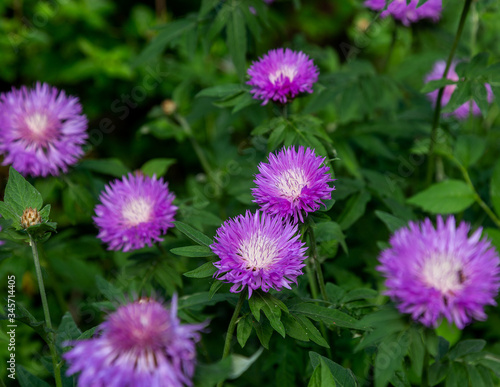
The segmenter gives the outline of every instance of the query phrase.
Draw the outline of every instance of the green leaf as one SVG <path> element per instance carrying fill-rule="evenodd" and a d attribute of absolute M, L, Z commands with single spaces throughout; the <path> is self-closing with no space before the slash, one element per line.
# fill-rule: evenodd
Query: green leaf
<path fill-rule="evenodd" d="M 169 251 L 175 254 L 180 256 L 191 257 L 206 257 L 213 256 L 214 254 L 211 249 L 205 246 L 188 246 L 184 247 L 173 248 Z"/>
<path fill-rule="evenodd" d="M 439 89 L 447 85 L 456 84 L 457 82 L 447 78 L 443 78 L 445 79 L 440 79 L 427 82 L 422 88 L 420 91 L 421 93 L 425 94 L 437 89 Z"/>
<path fill-rule="evenodd" d="M 50 385 L 45 382 L 37 377 L 28 372 L 22 365 L 16 364 L 15 369 L 16 367 L 16 377 L 19 383 L 20 387 L 50 387 Z"/>
<path fill-rule="evenodd" d="M 347 245 L 345 241 L 345 237 L 339 224 L 335 222 L 331 221 L 332 222 L 324 222 L 316 224 L 314 229 L 315 233 L 316 241 L 319 242 L 324 242 L 334 240 L 339 242 L 343 249 L 346 254 L 348 254 L 348 249 Z"/>
<path fill-rule="evenodd" d="M 108 300 L 113 302 L 118 301 L 125 301 L 125 299 L 122 291 L 121 291 L 109 282 L 105 280 L 101 275 L 97 275 L 95 279 L 97 288 L 106 298 Z"/>
<path fill-rule="evenodd" d="M 56 340 L 56 344 L 59 348 L 63 348 L 63 344 L 68 341 L 72 341 L 78 339 L 82 333 L 80 329 L 79 329 L 74 321 L 72 316 L 70 312 L 66 312 L 63 317 L 59 326 L 57 330 Z"/>
<path fill-rule="evenodd" d="M 179 302 L 178 309 L 180 310 L 186 308 L 192 308 L 194 309 L 206 306 L 214 305 L 220 302 L 231 300 L 235 300 L 235 303 L 238 298 L 238 296 L 231 293 L 220 294 L 216 294 L 212 297 L 210 297 L 209 292 L 200 292 L 179 298 Z M 216 282 L 221 282 L 220 280 Z"/>
<path fill-rule="evenodd" d="M 213 262 L 208 262 L 191 271 L 187 272 L 183 274 L 185 277 L 194 278 L 202 278 L 213 277 L 213 276 L 217 270 L 217 269 L 213 264 Z"/>
<path fill-rule="evenodd" d="M 435 330 L 436 334 L 444 339 L 452 346 L 457 343 L 460 338 L 462 334 L 462 330 L 458 329 L 454 324 L 450 324 L 447 320 L 443 320 L 439 326 Z"/>
<path fill-rule="evenodd" d="M 490 190 L 491 202 L 496 213 L 500 218 L 500 160 L 498 160 L 494 167 L 493 172 L 491 179 L 490 186 Z"/>
<path fill-rule="evenodd" d="M 445 387 L 463 387 L 465 382 L 467 386 L 467 373 L 464 365 L 460 364 L 456 362 L 451 363 L 451 368 L 445 382 Z M 475 387 L 477 385 L 472 385 Z"/>
<path fill-rule="evenodd" d="M 438 361 L 434 363 L 429 367 L 429 384 L 430 386 L 434 386 L 441 382 L 441 381 L 445 379 L 448 374 L 450 369 L 450 364 L 447 362 L 445 363 Z"/>
<path fill-rule="evenodd" d="M 338 222 L 342 230 L 346 230 L 348 228 L 358 220 L 365 212 L 367 204 L 371 198 L 371 196 L 368 192 L 364 190 L 349 199 L 344 210 L 338 219 Z"/>
<path fill-rule="evenodd" d="M 269 342 L 274 330 L 269 323 L 267 319 L 260 322 L 253 320 L 252 321 L 252 325 L 254 329 L 255 330 L 260 342 L 264 348 L 269 349 Z"/>
<path fill-rule="evenodd" d="M 474 193 L 470 187 L 465 182 L 458 180 L 447 180 L 433 185 L 407 200 L 407 203 L 421 207 L 425 211 L 435 214 L 446 214 L 462 212 L 474 203 Z"/>
<path fill-rule="evenodd" d="M 346 294 L 343 298 L 342 297 L 341 303 L 348 303 L 354 301 L 368 299 L 376 298 L 378 296 L 378 292 L 372 289 L 364 288 L 358 288 L 360 289 L 355 289 Z"/>
<path fill-rule="evenodd" d="M 245 80 L 246 68 L 246 57 L 247 43 L 246 30 L 244 16 L 239 8 L 240 6 L 238 0 L 232 0 L 232 7 L 231 12 L 227 21 L 226 33 L 227 39 L 227 46 L 238 75 L 241 81 Z"/>
<path fill-rule="evenodd" d="M 130 171 L 122 162 L 122 161 L 116 158 L 108 158 L 110 159 L 88 160 L 90 159 L 84 160 L 79 163 L 79 167 L 92 171 L 103 174 L 108 175 L 115 177 L 120 178 L 125 175 Z"/>
<path fill-rule="evenodd" d="M 281 313 L 282 309 L 280 306 L 281 301 L 278 300 L 270 294 L 258 291 L 255 291 L 252 295 L 249 300 L 249 306 L 252 313 L 258 322 L 260 319 L 260 311 L 262 310 L 266 316 L 270 323 L 273 328 L 283 337 L 285 337 L 285 329 L 281 321 Z M 287 311 L 286 306 L 283 305 L 286 311 Z"/>
<path fill-rule="evenodd" d="M 454 155 L 461 164 L 466 168 L 475 164 L 480 158 L 483 155 L 486 148 L 486 140 L 487 139 L 472 135 L 460 135 L 457 139 L 455 145 L 454 151 Z"/>
<path fill-rule="evenodd" d="M 308 387 L 335 387 L 336 385 L 335 380 L 327 365 L 324 360 L 320 357 L 320 363 L 315 369 L 308 384 Z"/>
<path fill-rule="evenodd" d="M 188 225 L 179 221 L 175 221 L 174 224 L 177 230 L 178 230 L 198 244 L 208 247 L 213 243 L 212 239 L 205 235 L 199 231 Z"/>
<path fill-rule="evenodd" d="M 9 177 L 5 191 L 4 198 L 5 204 L 11 207 L 18 216 L 21 217 L 25 209 L 30 208 L 41 210 L 43 201 L 41 194 L 29 183 L 24 178 L 24 177 L 11 167 L 9 169 Z"/>
<path fill-rule="evenodd" d="M 468 376 L 468 378 L 470 381 L 470 385 L 476 387 L 485 387 L 487 386 L 484 381 L 479 371 L 477 366 L 473 365 L 466 364 L 466 368 Z"/>
<path fill-rule="evenodd" d="M 209 298 L 211 299 L 224 284 L 224 281 L 214 280 L 209 290 Z"/>
<path fill-rule="evenodd" d="M 178 40 L 184 36 L 190 30 L 196 27 L 197 23 L 196 20 L 186 18 L 170 22 L 164 25 L 158 34 L 146 47 L 132 63 L 132 67 L 136 67 L 157 57 L 170 45 L 174 44 Z"/>
<path fill-rule="evenodd" d="M 330 347 L 328 343 L 316 327 L 305 315 L 301 315 L 294 316 L 305 331 L 310 340 L 323 347 L 328 348 Z"/>
<path fill-rule="evenodd" d="M 460 342 L 453 347 L 448 354 L 448 358 L 451 360 L 456 360 L 454 359 L 460 358 L 468 354 L 480 352 L 486 344 L 486 340 L 474 339 L 470 339 L 468 340 L 464 340 Z"/>
<path fill-rule="evenodd" d="M 410 330 L 410 336 L 411 340 L 409 349 L 408 353 L 411 360 L 411 368 L 415 375 L 422 375 L 423 365 L 424 362 L 425 348 L 420 331 L 417 328 L 413 327 Z"/>
<path fill-rule="evenodd" d="M 310 303 L 299 303 L 290 308 L 290 312 L 304 315 L 313 320 L 322 322 L 328 325 L 345 328 L 358 329 L 363 329 L 358 326 L 357 320 L 346 314 L 337 310 L 324 307 Z"/>
<path fill-rule="evenodd" d="M 320 364 L 326 364 L 335 380 L 336 387 L 358 387 L 358 383 L 352 371 L 343 367 L 327 358 L 322 356 L 315 352 L 309 352 L 311 364 L 315 368 Z"/>
<path fill-rule="evenodd" d="M 194 97 L 198 98 L 203 97 L 209 97 L 221 99 L 224 99 L 230 96 L 233 96 L 245 91 L 245 88 L 240 84 L 223 84 L 203 89 Z"/>
<path fill-rule="evenodd" d="M 403 360 L 407 353 L 410 341 L 408 331 L 400 335 L 392 335 L 386 338 L 378 347 L 374 366 L 375 370 L 375 387 L 386 387 L 394 373 L 403 368 Z"/>
<path fill-rule="evenodd" d="M 381 219 L 391 233 L 393 233 L 397 230 L 403 227 L 407 226 L 407 222 L 388 213 L 382 211 L 376 210 L 375 213 L 378 218 Z"/>
<path fill-rule="evenodd" d="M 252 329 L 252 318 L 250 314 L 247 314 L 247 315 L 243 317 L 238 321 L 237 328 L 237 338 L 238 342 L 242 348 L 244 347 L 247 341 L 250 336 Z"/>
<path fill-rule="evenodd" d="M 232 354 L 232 368 L 231 372 L 229 376 L 230 379 L 235 379 L 242 375 L 258 358 L 264 352 L 262 347 L 258 350 L 249 358 L 236 354 Z"/>
<path fill-rule="evenodd" d="M 196 387 L 212 387 L 228 378 L 231 372 L 232 366 L 232 360 L 230 355 L 216 363 L 212 364 L 197 364 L 195 371 L 194 381 Z"/>
<path fill-rule="evenodd" d="M 17 229 L 18 230 L 22 229 L 22 227 L 20 223 L 20 220 L 21 216 L 17 214 L 15 210 L 9 205 L 2 201 L 1 203 L 0 201 L 0 215 L 4 218 L 12 221 L 11 226 Z"/>
<path fill-rule="evenodd" d="M 147 161 L 141 168 L 141 169 L 144 174 L 152 177 L 154 175 L 158 177 L 164 176 L 169 167 L 175 163 L 176 163 L 176 159 L 162 158 L 158 158 Z"/>

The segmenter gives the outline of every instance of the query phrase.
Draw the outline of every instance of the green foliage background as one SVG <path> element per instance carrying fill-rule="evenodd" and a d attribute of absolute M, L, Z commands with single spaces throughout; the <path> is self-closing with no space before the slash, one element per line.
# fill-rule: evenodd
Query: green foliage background
<path fill-rule="evenodd" d="M 447 212 L 485 229 L 485 233 L 500 250 L 500 231 L 478 202 L 478 197 L 500 217 L 500 65 L 500 4 L 493 0 L 474 0 L 455 57 L 471 62 L 459 87 L 465 100 L 476 98 L 484 114 L 461 122 L 443 116 L 435 151 L 437 158 L 437 180 L 431 184 L 426 178 L 433 111 L 422 82 L 436 60 L 446 60 L 455 35 L 464 0 L 445 0 L 441 22 L 402 27 L 390 19 L 380 19 L 356 0 L 277 1 L 268 7 L 260 0 L 165 1 L 166 11 L 147 2 L 95 0 L 7 0 L 0 3 L 0 92 L 41 80 L 79 97 L 89 121 L 89 138 L 84 159 L 65 176 L 29 179 L 51 207 L 51 220 L 58 222 L 57 233 L 39 247 L 52 317 L 61 337 L 75 338 L 102 321 L 106 309 L 116 304 L 117 294 L 153 293 L 167 300 L 176 292 L 180 297 L 180 316 L 185 322 L 212 321 L 199 349 L 199 386 L 209 386 L 228 365 L 209 368 L 221 358 L 224 335 L 237 298 L 224 284 L 211 299 L 207 292 L 215 287 L 210 271 L 196 270 L 211 259 L 205 248 L 193 248 L 192 231 L 178 226 L 167 233 L 161 252 L 153 248 L 130 253 L 108 252 L 100 242 L 91 216 L 104 184 L 133 170 L 165 176 L 177 198 L 178 220 L 211 238 L 224 220 L 255 208 L 250 191 L 258 163 L 282 145 L 306 145 L 327 157 L 336 177 L 333 203 L 315 216 L 318 251 L 325 275 L 329 302 L 318 309 L 311 303 L 307 277 L 302 275 L 294 292 L 273 293 L 273 302 L 285 302 L 280 313 L 263 308 L 263 316 L 245 304 L 232 350 L 250 359 L 263 345 L 266 349 L 241 377 L 225 383 L 236 386 L 277 385 L 330 385 L 332 376 L 338 385 L 377 385 L 420 385 L 426 347 L 431 356 L 430 380 L 448 386 L 500 385 L 500 311 L 487 307 L 488 321 L 471 324 L 462 332 L 445 324 L 435 331 L 422 331 L 421 327 L 395 312 L 381 293 L 384 281 L 375 269 L 380 250 L 386 246 L 389 234 L 409 221 Z M 249 96 L 245 73 L 252 60 L 279 46 L 303 51 L 312 58 L 322 74 L 312 93 L 292 102 L 286 114 L 271 103 L 263 107 Z M 0 294 L 6 294 L 7 275 L 16 274 L 18 307 L 27 308 L 37 321 L 43 317 L 29 246 L 8 242 L 1 249 Z M 17 372 L 29 379 L 31 374 L 51 384 L 46 347 L 30 324 L 17 327 Z M 473 86 L 488 81 L 499 98 L 489 107 Z M 333 364 L 320 355 L 327 356 L 319 322 L 327 326 Z M 6 364 L 8 336 L 0 329 L 0 364 Z M 9 167 L 0 168 L 3 193 Z M 6 380 L 6 367 L 0 367 L 0 379 Z M 175 113 L 165 112 L 175 103 Z"/>

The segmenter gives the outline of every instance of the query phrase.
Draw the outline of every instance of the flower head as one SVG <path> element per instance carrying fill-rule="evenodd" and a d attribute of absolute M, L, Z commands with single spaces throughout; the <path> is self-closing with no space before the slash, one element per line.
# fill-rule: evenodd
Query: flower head
<path fill-rule="evenodd" d="M 476 102 L 472 100 L 463 104 L 451 113 L 445 113 L 446 116 L 453 115 L 457 118 L 462 120 L 467 118 L 471 114 L 480 116 L 481 112 Z M 434 80 L 438 80 L 442 79 L 446 66 L 446 61 L 437 61 L 432 70 L 425 78 L 426 83 Z M 447 105 L 456 88 L 455 84 L 445 85 L 441 102 L 441 106 Z M 459 81 L 459 77 L 455 70 L 457 62 L 452 62 L 447 75 L 447 79 L 457 82 Z M 494 97 L 490 84 L 485 84 L 485 89 L 487 101 L 490 103 L 493 101 Z M 436 104 L 439 90 L 435 90 L 427 94 L 428 98 L 434 105 Z"/>
<path fill-rule="evenodd" d="M 4 156 L 3 165 L 12 165 L 16 170 L 25 175 L 39 176 L 56 175 L 67 171 L 69 166 L 77 162 L 84 154 L 82 147 L 87 137 L 87 118 L 82 113 L 82 108 L 76 97 L 68 96 L 62 91 L 48 85 L 37 83 L 33 91 L 24 87 L 0 94 L 0 151 Z"/>
<path fill-rule="evenodd" d="M 173 222 L 177 207 L 172 204 L 175 197 L 168 189 L 168 184 L 161 178 L 129 174 L 120 180 L 116 180 L 105 187 L 105 191 L 101 194 L 100 199 L 101 204 L 97 205 L 95 209 L 96 216 L 93 218 L 99 229 L 98 237 L 109 244 L 109 250 L 121 250 L 125 252 L 142 248 L 146 245 L 151 246 L 153 241 L 157 242 L 162 241 L 161 235 L 165 234 L 168 228 L 173 227 Z"/>
<path fill-rule="evenodd" d="M 390 2 L 386 9 L 386 0 L 366 0 L 364 4 L 367 7 L 375 11 L 383 11 L 380 16 L 383 18 L 392 15 L 395 19 L 400 21 L 403 25 L 408 26 L 411 24 L 423 19 L 429 19 L 435 22 L 439 20 L 442 10 L 442 0 L 429 0 L 423 4 L 418 6 L 419 0 L 412 0 L 408 5 L 406 0 L 395 0 Z"/>
<path fill-rule="evenodd" d="M 312 61 L 308 56 L 301 52 L 297 52 L 287 49 L 279 48 L 281 49 L 271 50 L 258 61 L 253 63 L 248 70 L 248 74 L 251 79 L 246 83 L 254 87 L 250 92 L 254 98 L 264 100 L 263 105 L 267 104 L 270 99 L 284 104 L 295 98 L 300 93 L 308 92 L 313 93 L 312 86 L 318 79 L 319 71 Z"/>
<path fill-rule="evenodd" d="M 275 155 L 271 153 L 268 159 L 270 163 L 259 163 L 259 173 L 254 181 L 257 185 L 252 191 L 255 198 L 254 202 L 258 203 L 263 211 L 286 218 L 293 217 L 296 222 L 298 217 L 303 223 L 303 212 L 307 213 L 317 211 L 324 200 L 331 200 L 331 193 L 336 187 L 330 187 L 328 183 L 334 180 L 331 178 L 329 167 L 323 165 L 325 158 L 315 155 L 315 150 L 300 146 L 298 151 L 292 147 L 283 149 Z"/>
<path fill-rule="evenodd" d="M 486 315 L 483 310 L 485 305 L 495 305 L 494 299 L 500 287 L 500 258 L 489 241 L 481 238 L 481 228 L 468 237 L 470 226 L 462 221 L 457 228 L 454 216 L 444 220 L 438 216 L 436 229 L 428 218 L 422 223 L 409 222 L 408 227 L 396 231 L 390 240 L 391 247 L 383 251 L 379 259 L 381 264 L 377 269 L 386 277 L 387 294 L 395 301 L 399 310 L 403 313 L 410 313 L 414 319 L 430 327 L 435 327 L 443 317 L 461 329 L 473 319 L 486 320 Z"/>
<path fill-rule="evenodd" d="M 302 274 L 304 256 L 306 249 L 300 239 L 297 226 L 287 222 L 283 222 L 281 218 L 267 214 L 258 211 L 254 213 L 247 211 L 245 215 L 240 215 L 233 219 L 229 219 L 218 229 L 215 238 L 215 243 L 210 246 L 214 253 L 221 259 L 213 265 L 219 270 L 214 274 L 218 278 L 234 284 L 231 288 L 231 292 L 241 292 L 247 285 L 250 297 L 253 290 L 260 289 L 266 292 L 273 288 L 279 291 L 284 287 L 290 289 L 290 283 L 295 282 L 297 277 Z"/>
<path fill-rule="evenodd" d="M 177 301 L 174 296 L 169 312 L 160 302 L 150 299 L 143 299 L 121 306 L 106 319 L 98 328 L 96 337 L 71 343 L 75 347 L 63 355 L 69 364 L 68 375 L 78 373 L 78 387 L 108 387 L 163 386 L 180 387 L 191 384 L 196 362 L 196 351 L 195 344 L 200 338 L 198 331 L 206 325 L 182 325 L 177 316 Z"/>

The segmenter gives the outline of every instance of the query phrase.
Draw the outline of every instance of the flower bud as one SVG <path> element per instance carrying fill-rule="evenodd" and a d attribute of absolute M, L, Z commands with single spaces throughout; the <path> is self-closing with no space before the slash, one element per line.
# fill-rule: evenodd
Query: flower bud
<path fill-rule="evenodd" d="M 26 229 L 30 227 L 41 223 L 42 219 L 39 213 L 36 208 L 34 209 L 30 207 L 26 209 L 25 209 L 21 218 L 21 226 Z"/>

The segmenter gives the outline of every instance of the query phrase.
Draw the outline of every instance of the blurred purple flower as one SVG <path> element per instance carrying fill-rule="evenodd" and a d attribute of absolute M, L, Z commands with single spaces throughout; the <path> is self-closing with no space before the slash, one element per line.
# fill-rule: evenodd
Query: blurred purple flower
<path fill-rule="evenodd" d="M 153 242 L 159 242 L 163 240 L 160 236 L 166 233 L 167 229 L 173 226 L 173 222 L 177 207 L 172 204 L 175 197 L 168 189 L 168 184 L 161 178 L 129 174 L 120 180 L 116 180 L 105 187 L 105 191 L 100 195 L 100 202 L 95 209 L 96 216 L 93 218 L 99 229 L 98 237 L 109 245 L 108 250 L 121 250 L 125 252 L 142 248 L 146 245 L 151 246 Z"/>
<path fill-rule="evenodd" d="M 394 0 L 390 2 L 386 9 L 386 0 L 366 0 L 364 4 L 367 7 L 375 11 L 383 11 L 380 16 L 384 18 L 391 15 L 396 19 L 400 21 L 403 25 L 408 26 L 411 24 L 423 19 L 430 19 L 434 22 L 437 22 L 440 18 L 442 10 L 442 0 L 429 0 L 424 4 L 417 7 L 419 0 L 411 0 L 410 4 L 407 4 L 406 0 Z"/>
<path fill-rule="evenodd" d="M 69 166 L 77 162 L 84 154 L 82 147 L 88 136 L 86 131 L 88 122 L 76 97 L 68 96 L 64 92 L 45 84 L 37 83 L 34 89 L 30 90 L 24 86 L 19 89 L 14 88 L 9 92 L 0 94 L 0 151 L 4 156 L 3 165 L 10 165 L 23 175 L 41 176 L 58 175 L 62 172 L 67 172 Z"/>
<path fill-rule="evenodd" d="M 108 387 L 165 386 L 180 387 L 191 384 L 196 362 L 196 352 L 195 343 L 200 340 L 199 330 L 203 328 L 205 324 L 193 325 L 181 324 L 177 316 L 177 300 L 174 295 L 169 312 L 160 302 L 149 299 L 142 299 L 120 307 L 108 316 L 107 320 L 98 327 L 96 337 L 70 343 L 75 347 L 63 355 L 69 365 L 68 376 L 79 372 L 78 387 Z"/>
<path fill-rule="evenodd" d="M 279 48 L 281 49 L 271 50 L 258 61 L 253 63 L 247 71 L 250 79 L 247 83 L 253 87 L 250 92 L 255 99 L 260 99 L 264 101 L 262 105 L 266 104 L 271 100 L 285 104 L 294 98 L 300 93 L 313 93 L 312 85 L 318 80 L 319 70 L 308 56 L 301 52 L 297 52 L 287 49 Z"/>
<path fill-rule="evenodd" d="M 428 218 L 420 223 L 410 222 L 407 228 L 398 229 L 390 239 L 391 246 L 383 251 L 379 258 L 381 265 L 377 268 L 386 278 L 387 294 L 394 300 L 400 312 L 411 314 L 412 318 L 429 327 L 436 327 L 443 317 L 461 329 L 473 319 L 484 321 L 487 317 L 483 310 L 485 305 L 496 305 L 495 301 L 500 285 L 500 260 L 498 254 L 487 239 L 481 239 L 481 229 L 476 230 L 469 238 L 470 225 L 462 221 L 457 228 L 455 220 L 451 215 L 445 222 L 439 215 L 436 229 Z"/>
<path fill-rule="evenodd" d="M 329 167 L 323 164 L 326 158 L 316 155 L 314 149 L 301 147 L 297 151 L 294 147 L 284 148 L 276 154 L 270 153 L 267 163 L 261 163 L 258 167 L 259 173 L 254 181 L 258 187 L 251 189 L 255 198 L 254 202 L 258 203 L 263 211 L 288 219 L 292 217 L 296 223 L 298 218 L 303 222 L 303 215 L 318 210 L 323 200 L 331 200 L 331 193 L 335 188 L 328 185 L 332 180 Z"/>
<path fill-rule="evenodd" d="M 218 269 L 215 275 L 218 279 L 233 283 L 230 291 L 234 293 L 239 292 L 248 286 L 249 298 L 254 290 L 261 288 L 266 293 L 272 288 L 279 291 L 284 287 L 290 289 L 290 283 L 296 283 L 296 278 L 302 274 L 303 262 L 306 258 L 304 254 L 307 248 L 303 247 L 305 243 L 301 242 L 297 226 L 283 221 L 280 217 L 268 215 L 259 211 L 253 214 L 248 210 L 245 215 L 240 215 L 233 219 L 229 219 L 218 229 L 215 238 L 215 243 L 210 246 L 214 253 L 221 259 L 213 265 Z"/>
<path fill-rule="evenodd" d="M 463 104 L 451 113 L 444 113 L 445 116 L 455 115 L 457 118 L 462 120 L 467 118 L 471 112 L 471 106 L 473 115 L 480 115 L 481 112 L 476 102 L 472 100 Z M 425 82 L 427 83 L 434 80 L 441 80 L 446 67 L 446 61 L 437 61 L 432 70 L 425 78 Z M 441 101 L 441 106 L 447 105 L 450 100 L 452 95 L 456 88 L 456 85 L 445 85 L 444 92 Z M 450 68 L 447 75 L 447 79 L 457 82 L 459 81 L 459 77 L 455 71 L 457 63 L 456 61 L 451 63 Z M 485 84 L 486 99 L 490 103 L 493 101 L 494 97 L 490 84 Z M 439 90 L 437 89 L 427 94 L 434 106 L 436 104 Z"/>

